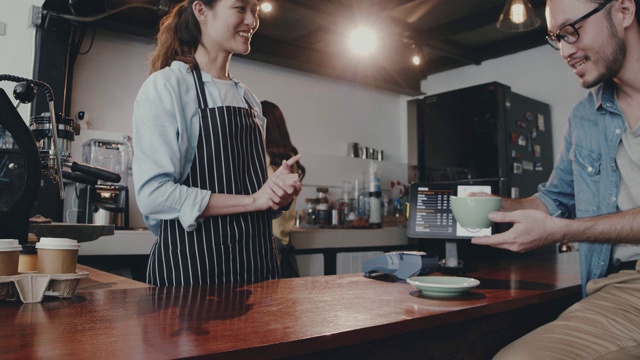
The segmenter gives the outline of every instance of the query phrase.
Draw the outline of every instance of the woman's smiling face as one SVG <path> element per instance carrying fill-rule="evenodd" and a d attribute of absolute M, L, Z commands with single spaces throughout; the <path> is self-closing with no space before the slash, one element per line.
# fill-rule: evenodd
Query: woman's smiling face
<path fill-rule="evenodd" d="M 221 52 L 227 54 L 239 53 L 240 54 L 247 54 L 250 50 L 250 41 L 253 34 L 257 29 L 259 25 L 258 12 L 259 7 L 257 0 L 219 0 L 210 10 L 203 6 L 205 12 L 202 17 L 199 17 L 202 31 L 201 43 L 210 51 Z"/>

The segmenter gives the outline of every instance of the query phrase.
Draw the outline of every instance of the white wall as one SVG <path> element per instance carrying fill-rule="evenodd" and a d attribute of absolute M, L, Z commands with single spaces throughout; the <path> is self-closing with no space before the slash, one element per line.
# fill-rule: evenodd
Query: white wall
<path fill-rule="evenodd" d="M 42 6 L 43 0 L 3 0 L 0 4 L 0 22 L 5 24 L 5 34 L 0 36 L 0 74 L 5 74 L 28 78 L 32 78 L 33 70 L 34 36 L 36 30 L 30 26 L 31 22 L 31 14 L 30 10 L 32 5 Z M 9 96 L 12 101 L 14 100 L 12 95 L 15 82 L 1 81 L 0 86 Z M 25 122 L 28 122 L 29 110 L 29 106 L 23 105 L 19 107 L 19 112 Z"/>
<path fill-rule="evenodd" d="M 372 89 L 252 61 L 235 55 L 231 67 L 232 75 L 243 82 L 261 99 L 269 100 L 279 105 L 286 117 L 292 140 L 302 154 L 306 152 L 330 155 L 346 155 L 348 142 L 359 142 L 371 147 L 384 150 L 386 158 L 392 161 L 406 162 L 406 150 L 402 145 L 407 142 L 399 137 L 407 131 L 401 131 L 404 120 L 398 115 L 405 104 L 402 95 Z M 94 129 L 129 132 L 131 128 L 131 118 L 133 102 L 139 88 L 149 72 L 148 57 L 153 48 L 151 40 L 98 30 L 92 49 L 89 53 L 78 58 L 75 69 L 72 102 L 72 111 L 85 110 L 89 115 Z M 89 39 L 84 39 L 87 47 Z"/>

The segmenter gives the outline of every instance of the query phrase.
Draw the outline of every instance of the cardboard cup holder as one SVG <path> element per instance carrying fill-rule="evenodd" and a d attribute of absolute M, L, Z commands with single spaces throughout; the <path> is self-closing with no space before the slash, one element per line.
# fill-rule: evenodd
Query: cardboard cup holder
<path fill-rule="evenodd" d="M 69 298 L 74 295 L 81 279 L 89 276 L 89 273 L 84 271 L 76 271 L 76 273 L 48 274 L 41 274 L 34 272 L 21 273 L 17 275 L 7 276 L 0 276 L 0 300 L 13 300 L 18 296 L 23 303 L 34 303 L 41 302 L 44 296 L 49 296 L 61 298 Z"/>

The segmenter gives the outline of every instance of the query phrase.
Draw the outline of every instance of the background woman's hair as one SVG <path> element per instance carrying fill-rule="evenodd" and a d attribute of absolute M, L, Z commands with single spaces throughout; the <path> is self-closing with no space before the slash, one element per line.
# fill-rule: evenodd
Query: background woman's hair
<path fill-rule="evenodd" d="M 193 11 L 192 6 L 196 0 L 184 0 L 172 7 L 170 11 L 160 22 L 157 38 L 157 46 L 151 57 L 151 73 L 159 70 L 170 65 L 172 61 L 177 60 L 189 64 L 192 68 L 195 64 L 194 54 L 200 42 L 201 36 L 201 32 L 200 25 Z M 206 7 L 211 8 L 216 4 L 218 0 L 197 0 L 202 2 Z"/>
<path fill-rule="evenodd" d="M 268 101 L 261 101 L 263 115 L 267 119 L 266 130 L 266 151 L 270 158 L 270 166 L 278 167 L 281 166 L 283 160 L 286 160 L 298 154 L 297 148 L 292 144 L 285 120 L 281 110 L 276 104 Z M 300 179 L 304 178 L 307 169 L 298 161 L 297 166 Z"/>

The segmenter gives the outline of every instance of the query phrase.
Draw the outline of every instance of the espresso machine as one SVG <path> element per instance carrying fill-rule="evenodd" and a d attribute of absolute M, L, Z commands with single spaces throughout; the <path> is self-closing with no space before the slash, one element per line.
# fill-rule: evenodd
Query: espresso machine
<path fill-rule="evenodd" d="M 59 199 L 64 199 L 63 179 L 86 184 L 97 184 L 98 180 L 117 183 L 121 180 L 119 174 L 103 169 L 71 161 L 70 141 L 73 141 L 76 128 L 73 121 L 54 111 L 54 95 L 50 86 L 43 82 L 10 75 L 0 75 L 0 81 L 8 81 L 17 82 L 12 95 L 18 102 L 14 106 L 5 91 L 0 88 L 0 238 L 17 239 L 25 246 L 28 242 L 28 234 L 33 231 L 36 237 L 44 236 L 75 238 L 80 242 L 94 239 L 100 236 L 113 234 L 113 229 L 101 227 L 93 228 L 68 226 L 72 224 L 43 224 L 39 226 L 30 223 L 30 212 L 42 187 L 41 175 L 45 174 L 55 186 Z M 28 127 L 16 109 L 21 105 L 32 102 L 36 95 L 36 90 L 42 90 L 46 95 L 50 111 L 32 119 Z M 72 171 L 63 170 L 64 166 Z M 86 232 L 91 232 L 91 236 L 87 236 Z"/>

